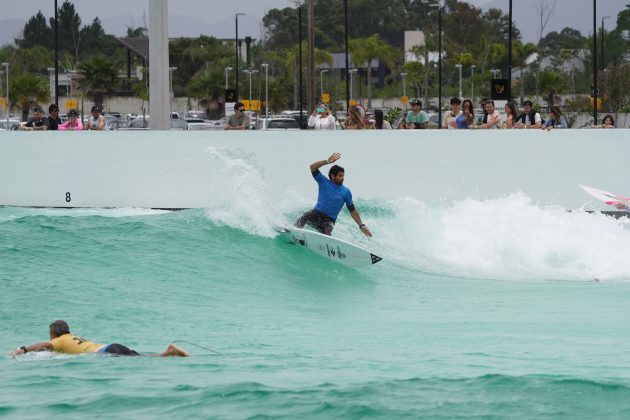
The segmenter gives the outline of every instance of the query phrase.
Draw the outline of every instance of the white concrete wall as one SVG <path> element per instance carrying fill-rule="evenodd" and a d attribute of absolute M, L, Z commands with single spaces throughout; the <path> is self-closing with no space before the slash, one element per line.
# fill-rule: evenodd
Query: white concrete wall
<path fill-rule="evenodd" d="M 343 156 L 339 164 L 346 167 L 346 184 L 352 188 L 355 198 L 382 199 L 410 197 L 439 205 L 446 205 L 465 198 L 490 199 L 521 191 L 539 204 L 556 204 L 572 209 L 585 205 L 587 209 L 604 209 L 577 186 L 583 184 L 630 196 L 630 181 L 627 158 L 630 154 L 630 130 L 583 129 L 542 131 L 520 130 L 385 130 L 320 132 L 316 131 L 187 132 L 183 131 L 43 132 L 0 132 L 0 205 L 51 207 L 123 207 L 190 208 L 206 207 L 227 191 L 242 193 L 244 201 L 250 188 L 265 188 L 271 200 L 279 201 L 290 193 L 315 198 L 316 189 L 308 170 L 310 162 L 327 158 L 332 152 L 339 151 Z M 244 168 L 250 168 L 255 176 L 244 183 L 240 176 Z M 263 187 L 248 184 L 262 179 Z M 65 201 L 68 192 L 72 200 Z"/>

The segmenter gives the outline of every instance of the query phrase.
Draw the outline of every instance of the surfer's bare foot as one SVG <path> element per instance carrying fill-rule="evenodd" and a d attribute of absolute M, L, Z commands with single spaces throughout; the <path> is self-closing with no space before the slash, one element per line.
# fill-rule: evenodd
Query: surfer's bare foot
<path fill-rule="evenodd" d="M 189 353 L 172 343 L 170 343 L 166 351 L 161 354 L 160 355 L 160 356 L 167 357 L 171 356 L 182 357 L 189 357 Z"/>

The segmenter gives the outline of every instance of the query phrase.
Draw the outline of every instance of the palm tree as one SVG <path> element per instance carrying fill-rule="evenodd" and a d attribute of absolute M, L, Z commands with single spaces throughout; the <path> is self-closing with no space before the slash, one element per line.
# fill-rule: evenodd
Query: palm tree
<path fill-rule="evenodd" d="M 353 62 L 357 65 L 361 65 L 365 64 L 367 68 L 367 88 L 368 108 L 371 108 L 372 88 L 371 77 L 372 71 L 371 60 L 377 59 L 390 69 L 394 67 L 395 60 L 400 54 L 389 44 L 383 41 L 379 36 L 375 34 L 367 38 L 357 39 L 349 41 L 349 51 L 351 54 Z"/>
<path fill-rule="evenodd" d="M 28 74 L 23 74 L 12 78 L 10 82 L 10 102 L 15 105 L 16 104 L 22 109 L 22 120 L 26 121 L 28 118 L 29 111 L 33 105 L 48 101 L 49 97 L 49 88 L 47 79 L 43 76 Z"/>
<path fill-rule="evenodd" d="M 299 78 L 299 46 L 297 45 L 287 51 L 286 51 L 284 63 L 287 69 L 288 74 L 293 74 L 294 85 L 294 103 L 298 104 L 299 87 L 297 82 Z M 315 48 L 314 53 L 315 65 L 326 64 L 332 69 L 333 60 L 332 55 L 326 51 Z M 302 47 L 304 58 L 302 62 L 303 66 L 303 71 L 306 67 L 306 41 L 303 41 Z"/>
<path fill-rule="evenodd" d="M 105 96 L 114 92 L 118 83 L 118 71 L 115 63 L 104 56 L 99 54 L 82 63 L 79 68 L 82 72 L 81 86 L 84 90 L 93 100 L 96 106 L 102 106 Z"/>

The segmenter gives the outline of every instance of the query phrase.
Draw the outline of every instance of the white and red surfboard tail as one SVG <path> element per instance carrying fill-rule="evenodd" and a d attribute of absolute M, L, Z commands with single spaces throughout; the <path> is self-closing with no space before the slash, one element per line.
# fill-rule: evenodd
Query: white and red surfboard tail
<path fill-rule="evenodd" d="M 630 211 L 630 198 L 625 198 L 617 194 L 606 191 L 583 185 L 579 185 L 583 190 L 593 197 L 602 202 L 623 211 Z"/>

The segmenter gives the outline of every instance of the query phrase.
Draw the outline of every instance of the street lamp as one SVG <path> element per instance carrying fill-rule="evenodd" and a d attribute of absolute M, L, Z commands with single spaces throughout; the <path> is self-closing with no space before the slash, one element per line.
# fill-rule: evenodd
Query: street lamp
<path fill-rule="evenodd" d="M 495 79 L 497 78 L 497 74 L 500 74 L 500 70 L 498 69 L 491 69 L 490 71 L 492 72 L 494 80 Z"/>
<path fill-rule="evenodd" d="M 455 63 L 455 67 L 458 69 L 459 77 L 459 98 L 463 97 L 462 92 L 462 69 L 463 65 L 460 63 L 456 64 Z"/>
<path fill-rule="evenodd" d="M 252 74 L 257 73 L 258 73 L 258 70 L 244 70 L 244 74 L 245 73 L 249 75 L 249 105 L 250 111 L 252 108 Z"/>
<path fill-rule="evenodd" d="M 10 109 L 9 94 L 9 63 L 7 62 L 3 62 L 1 66 L 5 67 L 6 79 L 6 90 L 7 110 L 7 131 L 9 128 L 9 113 Z"/>
<path fill-rule="evenodd" d="M 602 71 L 605 67 L 604 48 L 605 39 L 604 24 L 605 19 L 609 19 L 612 17 L 608 16 L 603 16 L 602 18 L 601 33 L 601 50 L 602 48 L 601 55 L 601 65 Z"/>
<path fill-rule="evenodd" d="M 235 63 L 236 85 L 236 102 L 239 98 L 239 69 L 238 71 L 240 57 L 239 56 L 239 52 L 238 29 L 238 17 L 246 14 L 244 13 L 238 13 L 238 11 L 235 15 Z"/>
<path fill-rule="evenodd" d="M 474 71 L 476 67 L 477 66 L 473 64 L 472 66 L 471 64 L 471 101 L 474 105 Z"/>
<path fill-rule="evenodd" d="M 268 117 L 268 70 L 269 64 L 267 63 L 262 63 L 261 65 L 265 70 L 265 117 Z"/>
<path fill-rule="evenodd" d="M 320 87 L 321 99 L 323 102 L 323 73 L 328 72 L 328 69 L 326 68 L 324 69 L 320 69 Z"/>
<path fill-rule="evenodd" d="M 170 114 L 170 118 L 172 118 L 172 102 L 173 96 L 174 98 L 172 83 L 173 85 L 173 72 L 177 70 L 177 67 L 170 67 L 168 68 L 169 72 L 169 100 Z"/>
<path fill-rule="evenodd" d="M 406 96 L 406 77 L 408 73 L 404 72 L 401 72 L 400 75 L 402 79 L 403 83 L 403 96 Z"/>
<path fill-rule="evenodd" d="M 358 69 L 356 68 L 352 68 L 354 69 L 349 69 L 348 72 L 350 76 L 349 96 L 350 100 L 352 100 L 353 96 L 352 89 L 353 91 L 353 75 L 358 72 Z"/>
<path fill-rule="evenodd" d="M 228 76 L 229 72 L 233 70 L 233 68 L 229 66 L 227 68 L 226 66 L 224 70 L 225 72 L 225 90 L 229 89 L 228 88 Z"/>

